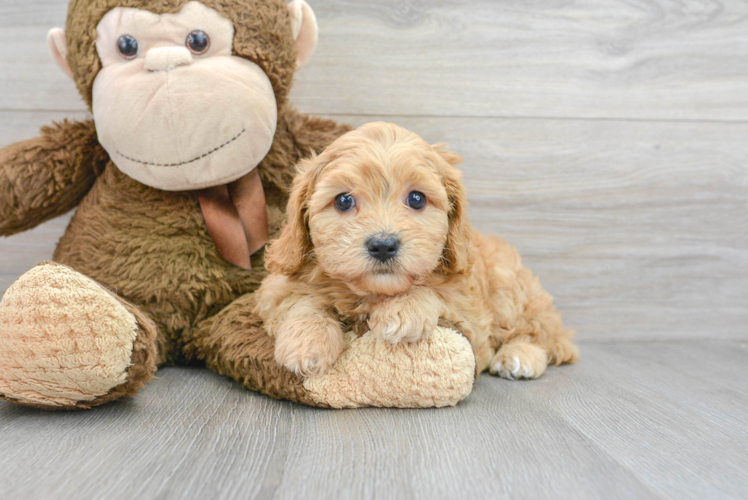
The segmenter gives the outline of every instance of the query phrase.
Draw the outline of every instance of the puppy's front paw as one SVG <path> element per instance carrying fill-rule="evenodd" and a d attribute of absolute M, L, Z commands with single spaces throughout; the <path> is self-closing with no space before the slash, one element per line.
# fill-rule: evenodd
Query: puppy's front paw
<path fill-rule="evenodd" d="M 501 347 L 491 362 L 490 369 L 490 373 L 510 380 L 525 379 L 535 379 L 541 376 L 547 367 L 547 355 L 544 349 L 538 345 L 526 342 L 517 342 L 506 344 Z"/>
<path fill-rule="evenodd" d="M 275 358 L 277 362 L 296 374 L 304 377 L 321 374 L 328 370 L 341 354 L 343 349 L 343 335 L 340 325 L 332 319 L 320 316 L 308 316 L 301 318 L 291 319 L 283 323 L 278 330 L 275 347 Z"/>
<path fill-rule="evenodd" d="M 381 307 L 374 309 L 371 314 L 368 322 L 370 330 L 375 337 L 392 343 L 407 342 L 415 342 L 434 331 L 438 322 L 438 314 L 411 302 L 395 300 Z"/>

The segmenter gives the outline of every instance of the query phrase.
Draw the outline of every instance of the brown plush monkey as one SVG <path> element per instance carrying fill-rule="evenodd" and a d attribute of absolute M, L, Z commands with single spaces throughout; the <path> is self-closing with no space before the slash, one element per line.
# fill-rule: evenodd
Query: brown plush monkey
<path fill-rule="evenodd" d="M 349 128 L 331 121 L 300 115 L 286 101 L 295 69 L 309 58 L 318 38 L 314 14 L 304 0 L 201 0 L 71 0 L 66 30 L 51 30 L 48 44 L 59 65 L 74 80 L 94 119 L 45 127 L 40 137 L 0 149 L 0 236 L 22 232 L 77 206 L 77 210 L 54 255 L 55 263 L 43 263 L 25 274 L 6 293 L 0 306 L 0 398 L 46 409 L 90 408 L 136 392 L 163 365 L 204 363 L 213 370 L 271 396 L 319 406 L 441 406 L 454 404 L 471 391 L 475 361 L 467 341 L 451 330 L 442 329 L 420 345 L 392 346 L 349 335 L 347 350 L 329 375 L 303 380 L 275 363 L 272 342 L 253 315 L 254 292 L 265 275 L 262 246 L 279 231 L 295 163 L 303 157 L 320 151 Z"/>

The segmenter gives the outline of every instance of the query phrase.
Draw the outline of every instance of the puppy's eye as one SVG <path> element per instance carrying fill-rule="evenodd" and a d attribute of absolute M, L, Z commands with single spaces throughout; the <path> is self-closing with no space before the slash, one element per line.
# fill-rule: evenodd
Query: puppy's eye
<path fill-rule="evenodd" d="M 353 209 L 356 205 L 354 197 L 352 195 L 343 193 L 335 197 L 335 208 L 340 212 L 347 212 Z"/>
<path fill-rule="evenodd" d="M 426 196 L 422 193 L 417 191 L 414 191 L 408 194 L 407 201 L 407 205 L 412 208 L 416 210 L 421 210 L 427 205 L 427 200 Z"/>
<path fill-rule="evenodd" d="M 136 38 L 130 35 L 124 35 L 119 38 L 117 44 L 118 51 L 122 57 L 129 60 L 134 58 L 138 55 L 140 47 L 138 42 Z"/>
<path fill-rule="evenodd" d="M 206 53 L 210 46 L 210 39 L 208 35 L 204 31 L 200 30 L 193 30 L 187 37 L 185 42 L 187 47 L 193 54 L 200 55 Z"/>

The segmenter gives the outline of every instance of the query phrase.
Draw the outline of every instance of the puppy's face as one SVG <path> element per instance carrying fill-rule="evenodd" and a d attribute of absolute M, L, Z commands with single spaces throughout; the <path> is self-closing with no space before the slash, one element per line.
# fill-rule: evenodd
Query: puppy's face
<path fill-rule="evenodd" d="M 329 164 L 321 174 L 309 203 L 309 230 L 317 261 L 329 276 L 352 284 L 357 288 L 373 293 L 393 295 L 405 291 L 416 282 L 429 275 L 439 264 L 446 242 L 449 225 L 449 200 L 443 182 L 430 163 L 436 158 L 427 158 L 429 151 L 415 148 L 408 142 L 394 144 L 385 149 L 376 144 L 353 144 L 348 152 Z"/>
<path fill-rule="evenodd" d="M 456 260 L 456 252 L 449 252 L 450 240 L 453 245 L 462 218 L 464 198 L 459 172 L 448 160 L 457 163 L 458 157 L 449 152 L 433 148 L 416 135 L 393 125 L 377 123 L 367 125 L 338 139 L 320 156 L 303 164 L 289 203 L 289 221 L 280 239 L 271 245 L 266 260 L 271 271 L 293 271 L 293 266 L 286 265 L 292 258 L 295 239 L 307 237 L 308 244 L 302 260 L 314 260 L 329 277 L 347 283 L 355 290 L 368 293 L 392 295 L 404 292 L 414 284 L 421 282 L 438 268 Z"/>

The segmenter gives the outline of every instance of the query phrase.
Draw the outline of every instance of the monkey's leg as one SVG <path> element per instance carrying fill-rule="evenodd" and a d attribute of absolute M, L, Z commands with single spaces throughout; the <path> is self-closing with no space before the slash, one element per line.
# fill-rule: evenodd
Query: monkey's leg
<path fill-rule="evenodd" d="M 278 399 L 287 399 L 311 406 L 342 408 L 371 406 L 382 407 L 432 407 L 453 406 L 471 392 L 475 373 L 475 361 L 470 344 L 463 336 L 451 330 L 439 327 L 426 339 L 410 344 L 393 344 L 379 340 L 369 333 L 359 338 L 349 332 L 343 353 L 331 369 L 324 374 L 305 378 L 299 377 L 277 363 L 274 356 L 274 340 L 266 334 L 259 318 L 252 314 L 255 302 L 255 294 L 248 294 L 236 300 L 217 315 L 201 323 L 188 340 L 186 354 L 190 357 L 204 360 L 209 368 L 222 375 L 230 377 L 249 389 L 258 391 Z"/>
<path fill-rule="evenodd" d="M 154 376 L 157 365 L 157 330 L 155 324 L 134 306 L 124 301 L 89 278 L 65 266 L 49 262 L 40 264 L 19 278 L 6 292 L 0 304 L 0 398 L 20 404 L 45 409 L 87 409 L 124 397 L 131 396 Z"/>
<path fill-rule="evenodd" d="M 312 406 L 327 406 L 316 402 L 303 387 L 303 379 L 276 362 L 274 356 L 274 339 L 267 335 L 259 318 L 251 313 L 255 303 L 255 294 L 247 294 L 237 299 L 215 316 L 200 323 L 187 340 L 185 351 L 187 357 L 204 361 L 208 368 L 221 375 L 232 378 L 246 388 L 263 393 L 276 399 L 288 399 Z"/>

